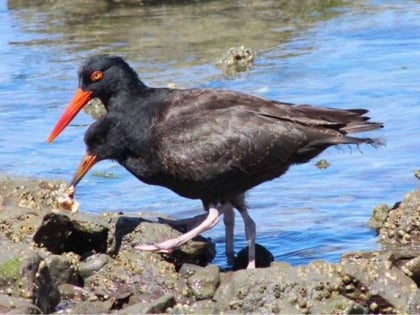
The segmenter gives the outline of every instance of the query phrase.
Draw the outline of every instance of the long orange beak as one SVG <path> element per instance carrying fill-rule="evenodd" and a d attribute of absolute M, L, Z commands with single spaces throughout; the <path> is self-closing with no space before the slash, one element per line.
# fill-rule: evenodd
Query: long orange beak
<path fill-rule="evenodd" d="M 95 165 L 98 160 L 97 161 L 97 156 L 89 153 L 86 153 L 82 159 L 80 164 L 74 175 L 72 180 L 71 185 L 75 187 L 90 169 Z"/>
<path fill-rule="evenodd" d="M 85 91 L 80 88 L 78 88 L 73 98 L 65 111 L 62 115 L 47 139 L 47 142 L 50 143 L 58 136 L 73 119 L 82 108 L 91 100 L 93 92 L 89 91 Z"/>

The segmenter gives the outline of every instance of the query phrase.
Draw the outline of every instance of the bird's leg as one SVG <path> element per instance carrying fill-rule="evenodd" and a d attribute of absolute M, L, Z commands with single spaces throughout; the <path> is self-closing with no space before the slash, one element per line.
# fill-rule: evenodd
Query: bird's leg
<path fill-rule="evenodd" d="M 255 244 L 256 228 L 255 223 L 251 217 L 250 217 L 246 208 L 241 208 L 240 212 L 244 221 L 245 228 L 245 232 L 248 242 L 248 262 L 247 269 L 254 269 L 256 268 L 255 261 Z"/>
<path fill-rule="evenodd" d="M 228 203 L 225 208 L 223 212 L 223 221 L 225 225 L 225 252 L 227 259 L 227 263 L 232 266 L 234 259 L 234 213 L 232 204 Z"/>
<path fill-rule="evenodd" d="M 191 230 L 180 236 L 160 243 L 148 245 L 139 245 L 134 248 L 141 250 L 158 252 L 169 253 L 178 247 L 190 240 L 194 238 L 203 232 L 208 230 L 217 224 L 223 212 L 213 206 L 210 206 L 206 219 L 200 224 L 196 227 Z"/>

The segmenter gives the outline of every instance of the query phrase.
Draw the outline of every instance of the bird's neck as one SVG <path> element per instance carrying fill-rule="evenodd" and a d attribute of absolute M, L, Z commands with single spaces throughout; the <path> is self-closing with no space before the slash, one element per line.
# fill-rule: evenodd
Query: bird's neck
<path fill-rule="evenodd" d="M 102 100 L 108 112 L 132 112 L 134 107 L 136 107 L 141 103 L 141 99 L 146 95 L 150 93 L 151 88 L 147 87 L 142 81 L 138 80 L 121 85 L 116 88 L 114 93 L 111 94 L 106 98 Z"/>

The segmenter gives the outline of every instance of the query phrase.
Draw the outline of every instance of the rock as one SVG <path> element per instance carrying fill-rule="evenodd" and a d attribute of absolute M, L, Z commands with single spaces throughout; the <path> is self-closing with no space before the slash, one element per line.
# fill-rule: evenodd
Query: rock
<path fill-rule="evenodd" d="M 348 310 L 363 308 L 352 300 L 341 295 L 343 284 L 335 265 L 322 261 L 316 261 L 306 266 L 293 267 L 284 263 L 273 262 L 269 268 L 250 270 L 241 270 L 224 275 L 220 285 L 213 297 L 221 311 L 245 313 L 338 313 Z"/>
<path fill-rule="evenodd" d="M 143 218 L 121 216 L 116 220 L 114 233 L 115 237 L 109 253 L 115 256 L 120 248 L 127 249 L 131 249 L 133 245 L 140 244 L 147 244 L 154 243 L 176 237 L 180 236 L 181 233 L 167 224 L 163 224 L 152 222 Z M 215 249 L 215 244 L 206 238 L 200 236 L 183 245 L 169 254 L 162 255 L 163 258 L 172 263 L 178 268 L 185 263 L 192 263 L 204 266 L 212 260 L 216 254 Z"/>
<path fill-rule="evenodd" d="M 59 289 L 62 300 L 71 301 L 73 301 L 70 303 L 75 303 L 88 300 L 91 299 L 95 300 L 95 297 L 92 296 L 89 291 L 79 286 L 74 285 L 67 283 L 63 283 L 59 285 L 58 286 L 58 290 Z"/>
<path fill-rule="evenodd" d="M 124 308 L 124 313 L 129 314 L 148 314 L 165 313 L 167 309 L 175 305 L 175 299 L 173 295 L 169 294 L 161 297 L 151 302 L 145 303 L 138 303 Z"/>
<path fill-rule="evenodd" d="M 78 303 L 70 310 L 72 314 L 104 314 L 109 313 L 112 308 L 114 301 L 112 300 L 101 301 L 97 300 L 99 301 L 85 301 Z"/>
<path fill-rule="evenodd" d="M 415 281 L 418 287 L 420 286 L 420 255 L 416 257 L 409 260 L 402 265 L 401 269 L 404 273 Z"/>
<path fill-rule="evenodd" d="M 80 273 L 78 265 L 79 257 L 78 255 L 70 253 L 66 253 L 62 255 L 48 255 L 45 259 L 46 263 L 47 263 L 52 280 L 57 286 L 63 283 L 67 283 L 77 285 L 81 285 L 80 277 Z"/>
<path fill-rule="evenodd" d="M 24 259 L 22 263 L 22 267 L 21 271 L 23 288 L 28 295 L 28 297 L 32 297 L 32 302 L 44 313 L 52 313 L 60 301 L 60 294 L 56 284 L 52 279 L 46 262 L 37 253 Z"/>
<path fill-rule="evenodd" d="M 327 169 L 330 165 L 330 163 L 325 159 L 321 159 L 315 163 L 315 166 L 319 169 L 323 169 L 321 170 Z"/>
<path fill-rule="evenodd" d="M 172 307 L 175 303 L 175 299 L 173 295 L 170 294 L 163 296 L 148 304 L 150 305 L 145 309 L 145 313 L 149 313 L 154 314 L 159 313 L 163 313 L 165 312 L 167 308 Z"/>
<path fill-rule="evenodd" d="M 22 279 L 22 295 L 27 298 L 33 298 L 33 300 L 37 299 L 32 297 L 34 297 L 36 289 L 36 280 L 35 282 L 36 273 L 39 267 L 39 265 L 42 260 L 41 256 L 37 253 L 32 253 L 23 259 L 20 268 L 20 272 Z"/>
<path fill-rule="evenodd" d="M 407 194 L 406 199 L 392 208 L 381 226 L 382 219 L 376 220 L 384 251 L 367 253 L 352 253 L 343 256 L 339 265 L 317 260 L 305 266 L 293 267 L 286 263 L 272 262 L 270 253 L 262 254 L 257 247 L 257 257 L 267 256 L 266 268 L 221 273 L 216 265 L 206 266 L 214 254 L 214 244 L 205 238 L 189 242 L 170 255 L 133 250 L 133 244 L 155 242 L 180 235 L 201 220 L 200 216 L 183 220 L 162 219 L 157 223 L 141 218 L 129 217 L 116 213 L 93 216 L 80 213 L 69 216 L 62 213 L 51 213 L 48 198 L 55 195 L 57 187 L 41 181 L 16 182 L 4 180 L 0 182 L 1 205 L 3 209 L 0 213 L 0 313 L 35 313 L 61 311 L 69 314 L 80 313 L 125 313 L 164 312 L 173 314 L 230 313 L 293 313 L 302 314 L 315 313 L 334 314 L 375 313 L 420 313 L 419 267 L 420 263 L 419 236 L 420 190 Z M 33 231 L 37 245 L 48 244 L 43 247 L 33 247 L 32 238 Z M 25 207 L 19 207 L 17 198 L 23 198 Z M 243 249 L 245 265 L 247 255 Z"/>
<path fill-rule="evenodd" d="M 58 289 L 56 283 L 52 281 L 47 264 L 44 260 L 41 260 L 39 264 L 38 270 L 35 276 L 36 289 L 34 294 L 35 300 L 35 304 L 45 313 L 52 313 L 55 309 L 55 307 L 59 304 L 60 300 L 60 294 Z"/>
<path fill-rule="evenodd" d="M 0 294 L 0 313 L 3 314 L 40 314 L 43 312 L 39 308 L 30 302 L 28 300 L 24 299 L 3 294 Z"/>
<path fill-rule="evenodd" d="M 343 282 L 347 284 L 342 291 L 343 295 L 368 307 L 371 312 L 391 314 L 398 313 L 408 313 L 409 309 L 410 303 L 418 294 L 419 290 L 415 282 L 394 266 L 391 258 L 392 254 L 388 252 L 382 253 L 374 252 L 372 253 L 359 253 L 349 254 L 342 257 L 339 268 L 339 272 L 342 277 Z M 418 304 L 416 312 L 420 312 L 420 304 Z"/>
<path fill-rule="evenodd" d="M 88 256 L 85 261 L 83 261 L 79 262 L 79 268 L 78 266 L 79 275 L 84 278 L 87 278 L 94 274 L 94 273 L 98 271 L 110 261 L 110 259 L 108 255 L 104 254 L 93 254 L 95 255 Z"/>
<path fill-rule="evenodd" d="M 289 277 L 293 269 L 288 265 L 284 264 L 268 268 L 251 270 L 239 270 L 235 272 L 230 272 L 226 274 L 221 278 L 221 282 L 213 297 L 217 304 L 220 310 L 229 312 L 248 313 L 259 313 L 263 312 L 272 313 L 297 313 L 298 310 L 288 300 L 283 293 L 296 284 Z"/>
<path fill-rule="evenodd" d="M 222 70 L 226 75 L 234 75 L 240 72 L 249 71 L 253 65 L 255 57 L 255 52 L 251 49 L 244 46 L 239 46 L 241 47 L 230 48 L 226 54 L 219 60 L 218 59 L 217 64 Z"/>
<path fill-rule="evenodd" d="M 414 244 L 420 245 L 420 191 L 407 193 L 406 197 L 402 202 L 398 203 L 390 210 L 385 222 L 379 231 L 379 237 L 382 245 L 386 248 L 391 248 L 398 244 L 399 245 L 409 245 L 407 244 L 416 245 Z M 418 249 L 416 255 L 420 255 L 420 251 Z"/>
<path fill-rule="evenodd" d="M 0 262 L 0 285 L 7 286 L 17 286 L 17 284 L 21 279 L 20 271 L 21 265 L 21 258 L 16 256 L 15 257 L 8 259 L 5 260 Z"/>
<path fill-rule="evenodd" d="M 388 206 L 385 204 L 381 204 L 379 205 L 373 209 L 373 212 L 371 217 L 368 222 L 368 226 L 374 229 L 378 230 L 382 228 L 383 224 L 388 216 L 390 210 Z"/>
<path fill-rule="evenodd" d="M 100 224 L 78 220 L 72 220 L 66 215 L 50 213 L 43 217 L 41 226 L 38 228 L 33 238 L 34 242 L 39 246 L 44 247 L 54 254 L 59 254 L 71 251 L 80 255 L 84 255 L 90 252 L 106 252 L 107 246 L 108 228 Z"/>
<path fill-rule="evenodd" d="M 188 263 L 184 263 L 178 271 L 181 277 L 187 278 L 191 276 L 197 272 L 201 271 L 203 269 L 201 266 L 193 264 Z"/>
<path fill-rule="evenodd" d="M 197 300 L 209 299 L 212 298 L 215 291 L 220 281 L 220 276 L 219 267 L 215 265 L 209 265 L 205 267 L 198 270 L 192 275 L 189 277 L 187 282 Z"/>

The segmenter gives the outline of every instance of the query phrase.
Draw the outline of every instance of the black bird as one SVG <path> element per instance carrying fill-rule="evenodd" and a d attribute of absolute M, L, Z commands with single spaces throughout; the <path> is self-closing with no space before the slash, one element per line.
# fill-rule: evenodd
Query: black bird
<path fill-rule="evenodd" d="M 245 191 L 264 182 L 283 175 L 291 165 L 305 163 L 332 145 L 365 143 L 376 146 L 382 143 L 379 139 L 352 137 L 347 134 L 378 129 L 382 127 L 381 123 L 370 122 L 364 109 L 343 110 L 285 103 L 265 99 L 234 91 L 209 89 L 173 89 L 148 87 L 139 79 L 137 74 L 122 58 L 102 55 L 89 58 L 79 70 L 79 88 L 75 97 L 49 137 L 49 143 L 56 137 L 91 98 L 99 97 L 106 107 L 109 113 L 90 126 L 85 135 L 87 152 L 71 184 L 76 185 L 91 167 L 97 162 L 104 159 L 116 160 L 140 180 L 148 184 L 164 186 L 184 197 L 201 200 L 208 216 L 200 225 L 180 237 L 157 244 L 138 246 L 142 250 L 161 251 L 170 251 L 215 225 L 223 213 L 226 226 L 226 253 L 229 260 L 233 255 L 233 208 L 237 209 L 243 217 L 249 248 L 249 268 L 255 268 L 255 224 L 248 213 L 244 197 Z"/>

